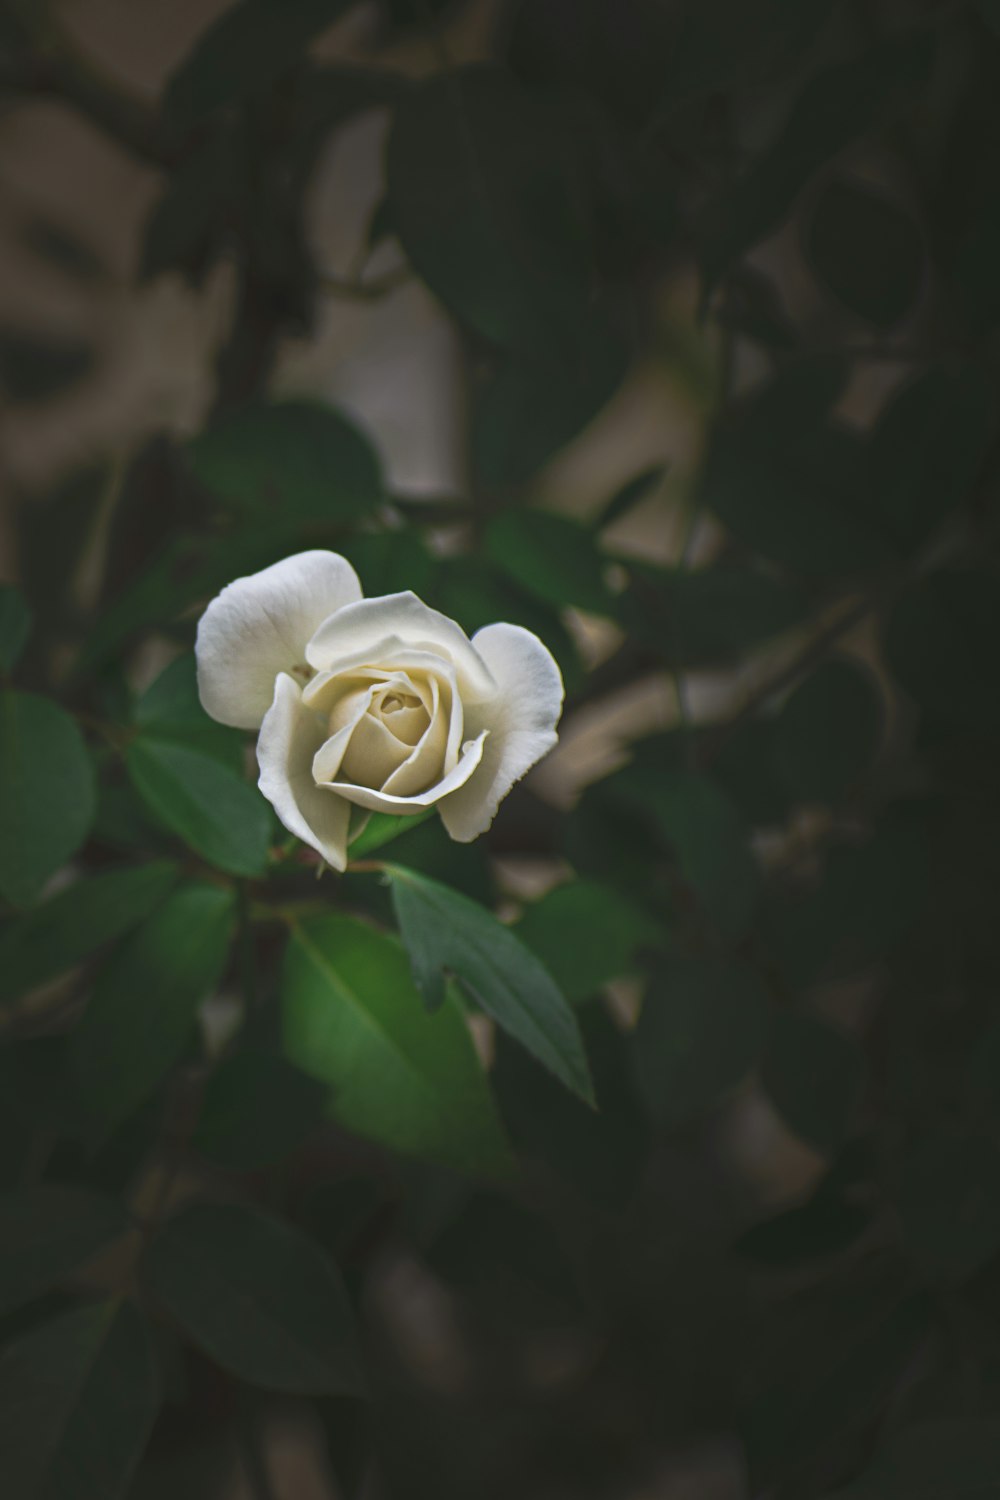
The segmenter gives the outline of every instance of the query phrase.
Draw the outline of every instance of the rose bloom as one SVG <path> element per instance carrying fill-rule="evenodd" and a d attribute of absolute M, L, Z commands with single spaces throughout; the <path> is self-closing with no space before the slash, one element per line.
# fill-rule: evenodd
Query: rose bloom
<path fill-rule="evenodd" d="M 204 710 L 222 724 L 258 730 L 259 786 L 286 828 L 320 853 L 333 869 L 345 869 L 351 808 L 408 816 L 435 805 L 451 838 L 468 843 L 488 828 L 510 787 L 555 745 L 564 691 L 559 670 L 547 648 L 529 631 L 506 622 L 485 626 L 470 640 L 456 623 L 407 592 L 366 600 L 352 566 L 338 554 L 314 549 L 229 584 L 208 606 L 199 623 L 196 647 L 199 693 Z"/>

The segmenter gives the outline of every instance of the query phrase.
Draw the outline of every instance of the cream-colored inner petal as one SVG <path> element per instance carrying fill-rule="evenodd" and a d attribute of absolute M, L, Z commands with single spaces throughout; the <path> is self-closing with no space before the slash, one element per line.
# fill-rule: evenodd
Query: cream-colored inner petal
<path fill-rule="evenodd" d="M 329 733 L 314 759 L 313 772 L 317 785 L 352 784 L 406 799 L 436 786 L 457 764 L 462 740 L 464 715 L 451 666 L 424 653 L 405 652 L 402 662 L 356 663 L 344 672 L 321 674 L 302 695 Z"/>

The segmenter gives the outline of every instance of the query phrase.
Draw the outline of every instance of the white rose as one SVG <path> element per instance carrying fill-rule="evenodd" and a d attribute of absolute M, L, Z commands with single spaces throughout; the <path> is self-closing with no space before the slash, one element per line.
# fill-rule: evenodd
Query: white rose
<path fill-rule="evenodd" d="M 228 585 L 208 606 L 199 623 L 196 647 L 200 699 L 206 711 L 220 723 L 260 731 L 257 748 L 261 788 L 287 829 L 319 852 L 337 870 L 345 869 L 351 807 L 406 816 L 435 805 L 452 839 L 468 843 L 488 828 L 510 787 L 554 746 L 564 691 L 559 670 L 547 648 L 529 631 L 506 622 L 486 626 L 470 641 L 460 627 L 409 592 L 365 600 L 351 564 L 332 552 L 309 550 Z"/>

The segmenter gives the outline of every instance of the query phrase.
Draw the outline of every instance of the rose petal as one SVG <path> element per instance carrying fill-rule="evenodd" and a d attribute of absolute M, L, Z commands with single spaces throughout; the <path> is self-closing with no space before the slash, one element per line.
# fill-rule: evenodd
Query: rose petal
<path fill-rule="evenodd" d="M 308 645 L 306 655 L 310 664 L 319 671 L 342 670 L 349 661 L 367 661 L 371 665 L 384 658 L 372 653 L 386 651 L 386 642 L 397 641 L 402 647 L 438 654 L 454 664 L 463 701 L 470 702 L 492 697 L 497 689 L 489 669 L 457 623 L 427 606 L 411 591 L 352 603 L 318 627 Z"/>
<path fill-rule="evenodd" d="M 316 549 L 292 556 L 255 574 L 234 580 L 210 603 L 199 621 L 196 647 L 199 693 L 203 707 L 217 722 L 248 729 L 257 727 L 271 707 L 278 672 L 290 672 L 306 661 L 306 645 L 319 626 L 342 608 L 361 600 L 362 590 L 353 568 L 341 555 Z"/>
<path fill-rule="evenodd" d="M 332 868 L 342 871 L 346 866 L 346 848 L 351 806 L 342 799 L 330 797 L 316 787 L 312 772 L 313 758 L 322 738 L 322 726 L 303 704 L 301 690 L 291 677 L 283 673 L 276 680 L 272 705 L 264 718 L 257 746 L 257 756 L 260 769 L 259 788 L 272 805 L 283 825 L 304 842 L 319 852 Z"/>
<path fill-rule="evenodd" d="M 489 827 L 501 802 L 514 784 L 555 745 L 564 692 L 560 671 L 549 651 L 537 637 L 522 627 L 501 623 L 482 628 L 472 641 L 498 683 L 499 691 L 493 703 L 476 707 L 466 715 L 466 730 L 471 734 L 488 727 L 489 736 L 480 765 L 471 779 L 440 803 L 439 811 L 449 835 L 458 842 L 470 842 Z"/>
<path fill-rule="evenodd" d="M 359 721 L 346 747 L 338 778 L 360 785 L 380 788 L 409 757 L 409 748 L 396 739 L 381 721 L 367 712 Z"/>
<path fill-rule="evenodd" d="M 340 715 L 336 714 L 338 725 L 336 732 L 323 742 L 313 758 L 311 770 L 314 782 L 318 784 L 332 782 L 338 774 L 354 730 L 369 708 L 376 689 L 372 686 L 367 691 L 350 695 L 351 712 L 343 716 L 343 723 L 339 722 Z"/>
<path fill-rule="evenodd" d="M 440 696 L 437 679 L 433 678 L 430 682 L 435 695 L 430 723 L 409 756 L 384 782 L 381 789 L 385 794 L 406 797 L 426 790 L 435 783 L 440 783 L 453 767 L 445 765 L 444 758 L 447 744 L 448 724 L 440 704 Z"/>
<path fill-rule="evenodd" d="M 446 797 L 464 784 L 476 770 L 482 757 L 484 743 L 488 738 L 489 730 L 483 730 L 474 741 L 467 741 L 463 747 L 461 756 L 455 768 L 439 782 L 425 791 L 409 796 L 399 796 L 339 781 L 318 789 L 323 792 L 335 792 L 339 797 L 372 811 L 380 811 L 399 815 L 414 814 Z"/>

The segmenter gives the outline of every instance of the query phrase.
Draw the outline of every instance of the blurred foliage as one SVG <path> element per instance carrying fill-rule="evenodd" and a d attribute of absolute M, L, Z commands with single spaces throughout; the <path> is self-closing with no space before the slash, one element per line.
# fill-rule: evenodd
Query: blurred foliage
<path fill-rule="evenodd" d="M 734 1500 L 981 1500 L 1000 1493 L 1000 531 L 998 525 L 1000 5 L 980 0 L 500 0 L 485 59 L 469 66 L 452 47 L 462 0 L 376 0 L 353 63 L 321 62 L 313 47 L 356 0 L 233 0 L 196 40 L 151 108 L 92 74 L 26 4 L 0 9 L 0 91 L 11 114 L 25 94 L 57 98 L 159 174 L 136 260 L 138 280 L 233 269 L 234 313 L 204 428 L 187 442 L 156 432 L 121 470 L 101 461 L 15 508 L 19 585 L 0 588 L 0 1490 L 14 1500 L 221 1499 L 236 1454 L 256 1500 L 278 1494 L 260 1435 L 273 1411 L 308 1413 L 344 1500 L 666 1495 L 682 1470 L 696 1494 L 723 1462 Z M 371 595 L 411 589 L 471 631 L 500 618 L 527 626 L 551 646 L 567 682 L 566 723 L 655 674 L 679 709 L 674 727 L 637 742 L 566 811 L 518 786 L 475 846 L 451 844 L 436 819 L 372 818 L 343 877 L 322 880 L 254 788 L 244 735 L 210 722 L 198 703 L 192 649 L 199 609 L 226 582 L 311 546 L 343 552 Z M 391 489 L 376 438 L 328 403 L 276 398 L 272 378 L 281 341 L 317 328 L 325 275 L 304 228 L 321 152 L 372 108 L 389 121 L 379 202 L 344 296 L 373 302 L 405 277 L 420 280 L 452 323 L 468 376 L 463 493 L 418 502 Z M 589 513 L 554 511 L 543 471 L 642 368 L 697 385 L 698 461 L 672 562 L 613 540 L 657 503 L 664 471 L 628 457 Z M 53 320 L 45 333 L 0 325 L 0 387 L 11 410 L 33 412 L 84 385 L 98 352 Z M 24 225 L 22 250 L 78 284 L 105 287 L 111 274 L 89 244 L 39 214 Z M 695 283 L 698 327 L 663 336 L 664 292 Z M 514 898 L 510 857 L 542 862 L 549 888 Z M 580 648 L 579 613 L 611 627 L 603 660 Z M 404 265 L 382 288 L 367 258 L 389 242 Z M 386 65 L 409 45 L 419 69 Z M 416 1288 L 400 1312 L 397 1270 Z"/>

